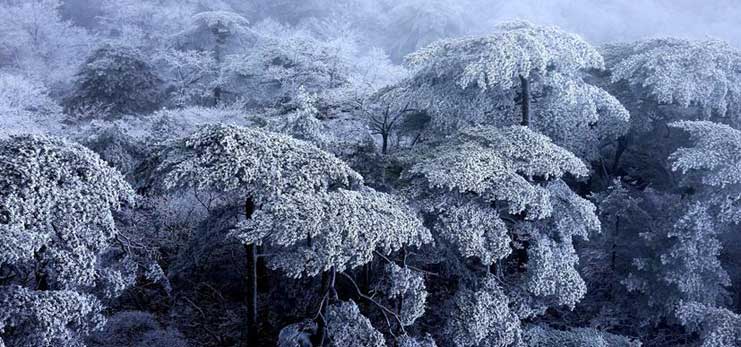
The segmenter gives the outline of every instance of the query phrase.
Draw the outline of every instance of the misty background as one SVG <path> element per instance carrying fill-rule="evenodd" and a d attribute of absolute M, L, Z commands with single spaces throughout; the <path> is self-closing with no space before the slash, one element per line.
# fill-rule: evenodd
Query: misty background
<path fill-rule="evenodd" d="M 705 39 L 709 37 L 728 41 L 737 46 L 741 45 L 741 27 L 738 22 L 741 17 L 741 7 L 738 0 L 714 0 L 708 1 L 686 0 L 524 0 L 513 1 L 483 1 L 480 5 L 483 10 L 487 4 L 497 3 L 484 12 L 494 22 L 515 18 L 520 18 L 543 24 L 557 25 L 564 30 L 578 33 L 594 43 L 602 43 L 610 41 L 629 41 L 645 38 L 652 38 L 660 36 L 671 36 L 695 39 Z"/>
<path fill-rule="evenodd" d="M 540 24 L 556 25 L 567 31 L 578 33 L 595 44 L 669 36 L 696 39 L 714 38 L 727 41 L 737 47 L 741 46 L 741 7 L 738 0 L 711 0 L 707 1 L 689 0 L 460 0 L 457 8 L 443 9 L 451 18 L 436 18 L 437 14 L 431 11 L 437 6 L 452 6 L 437 0 L 407 1 L 417 7 L 430 6 L 430 12 L 417 11 L 414 16 L 427 16 L 430 21 L 455 20 L 457 34 L 478 34 L 490 32 L 496 23 L 516 19 L 524 19 Z M 259 20 L 267 16 L 284 16 L 289 12 L 276 10 L 282 8 L 293 8 L 293 18 L 280 18 L 297 23 L 310 17 L 335 16 L 338 9 L 344 9 L 344 17 L 355 17 L 354 25 L 363 26 L 370 15 L 368 11 L 377 10 L 384 11 L 383 4 L 388 0 L 340 0 L 327 7 L 327 13 L 315 13 L 316 6 L 306 5 L 313 1 L 295 0 L 253 1 L 238 1 L 220 0 L 203 3 L 210 9 L 218 8 L 240 12 L 254 20 Z M 106 1 L 82 0 L 69 0 L 64 2 L 63 14 L 80 26 L 93 27 L 102 12 L 101 5 Z M 148 2 L 139 0 L 122 0 L 133 4 Z M 397 40 L 398 35 L 384 37 L 389 41 Z M 383 37 L 381 26 L 375 30 Z"/>

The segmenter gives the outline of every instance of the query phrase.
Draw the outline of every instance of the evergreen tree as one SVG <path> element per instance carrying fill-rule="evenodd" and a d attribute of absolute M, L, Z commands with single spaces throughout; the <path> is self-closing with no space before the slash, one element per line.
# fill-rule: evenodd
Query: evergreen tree
<path fill-rule="evenodd" d="M 522 22 L 502 24 L 494 34 L 482 37 L 441 40 L 408 56 L 407 61 L 415 73 L 411 79 L 401 84 L 400 88 L 413 88 L 414 92 L 408 102 L 431 113 L 434 123 L 443 128 L 456 128 L 468 125 L 489 125 L 504 126 L 516 124 L 528 126 L 549 136 L 558 144 L 589 160 L 597 158 L 599 146 L 614 140 L 627 130 L 629 115 L 620 102 L 600 88 L 585 82 L 584 75 L 587 70 L 604 68 L 604 62 L 598 51 L 576 35 L 564 32 L 554 27 L 541 27 Z"/>
<path fill-rule="evenodd" d="M 162 82 L 151 64 L 137 49 L 120 46 L 105 45 L 93 52 L 81 67 L 76 77 L 75 88 L 65 101 L 66 111 L 80 117 L 91 117 L 100 118 L 120 116 L 124 114 L 139 114 L 153 111 L 159 106 Z"/>
<path fill-rule="evenodd" d="M 118 234 L 113 214 L 123 203 L 132 203 L 133 191 L 117 171 L 111 168 L 95 154 L 82 146 L 52 137 L 21 136 L 0 140 L 0 218 L 0 308 L 0 341 L 9 346 L 83 346 L 84 337 L 104 324 L 102 312 L 104 302 L 119 295 L 123 289 L 132 284 L 130 259 L 120 250 L 115 250 Z"/>

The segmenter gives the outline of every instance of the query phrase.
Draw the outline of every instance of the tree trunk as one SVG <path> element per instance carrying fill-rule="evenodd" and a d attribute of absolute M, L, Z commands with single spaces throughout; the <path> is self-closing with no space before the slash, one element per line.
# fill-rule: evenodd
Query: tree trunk
<path fill-rule="evenodd" d="M 385 155 L 387 154 L 388 148 L 388 142 L 389 134 L 388 132 L 384 132 L 381 134 L 382 138 L 382 154 Z"/>
<path fill-rule="evenodd" d="M 522 102 L 521 106 L 522 116 L 521 125 L 528 127 L 530 123 L 530 102 L 529 81 L 526 77 L 520 76 L 521 86 L 521 102 Z"/>
<path fill-rule="evenodd" d="M 216 86 L 213 91 L 214 102 L 214 106 L 216 106 L 220 103 L 221 97 L 222 92 L 220 87 L 218 86 Z"/>
<path fill-rule="evenodd" d="M 256 345 L 257 337 L 258 333 L 257 328 L 257 267 L 256 246 L 253 244 L 245 245 L 247 257 L 247 337 L 248 345 L 251 346 Z"/>
<path fill-rule="evenodd" d="M 322 299 L 327 295 L 327 299 L 322 301 L 321 306 L 319 309 L 323 317 L 326 317 L 326 308 L 329 303 L 338 300 L 338 295 L 335 288 L 336 274 L 336 270 L 333 266 L 331 270 L 322 274 L 322 285 L 320 295 Z M 326 338 L 326 323 L 324 318 L 320 318 L 317 327 L 317 332 L 312 342 L 315 346 L 319 347 L 323 346 Z"/>
<path fill-rule="evenodd" d="M 258 333 L 257 304 L 257 247 L 253 244 L 245 245 L 247 268 L 246 281 L 247 279 L 247 337 L 246 341 L 248 346 L 256 346 L 257 344 Z M 245 203 L 245 215 L 246 219 L 250 219 L 255 209 L 255 205 L 251 198 L 248 198 Z"/>
<path fill-rule="evenodd" d="M 370 287 L 371 281 L 371 272 L 372 260 L 371 262 L 364 264 L 362 268 L 362 278 L 363 280 L 361 284 L 364 291 L 368 291 Z"/>
<path fill-rule="evenodd" d="M 45 269 L 46 263 L 43 257 L 46 250 L 46 246 L 42 246 L 34 255 L 36 262 L 36 267 L 34 272 L 36 283 L 36 290 L 41 291 L 45 291 L 49 290 L 48 277 Z"/>
<path fill-rule="evenodd" d="M 618 234 L 619 236 L 620 220 L 620 219 L 619 215 L 616 219 L 615 224 L 615 235 L 612 235 L 611 240 L 612 238 L 610 267 L 612 272 L 614 273 L 616 269 L 616 249 L 617 247 L 616 242 L 616 238 Z"/>
<path fill-rule="evenodd" d="M 620 160 L 622 156 L 626 150 L 628 145 L 628 140 L 627 135 L 622 135 L 618 140 L 618 144 L 615 155 L 614 160 L 612 164 L 611 170 L 611 174 L 614 175 L 617 171 L 619 166 Z"/>
<path fill-rule="evenodd" d="M 335 287 L 336 277 L 336 270 L 333 266 L 329 272 L 328 280 L 328 284 L 329 298 L 333 301 L 339 300 L 338 299 L 338 294 Z"/>

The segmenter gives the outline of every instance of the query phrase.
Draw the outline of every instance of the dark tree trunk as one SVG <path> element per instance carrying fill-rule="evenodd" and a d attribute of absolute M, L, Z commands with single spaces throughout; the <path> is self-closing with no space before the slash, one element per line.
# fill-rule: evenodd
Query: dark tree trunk
<path fill-rule="evenodd" d="M 329 292 L 329 296 L 332 301 L 334 301 L 338 300 L 338 294 L 335 287 L 336 277 L 336 270 L 333 266 L 329 273 L 328 288 Z"/>
<path fill-rule="evenodd" d="M 388 148 L 388 142 L 389 134 L 386 132 L 385 132 L 381 134 L 382 138 L 382 154 L 385 155 L 387 154 Z"/>
<path fill-rule="evenodd" d="M 615 224 L 615 235 L 612 235 L 611 240 L 612 238 L 611 251 L 611 256 L 610 267 L 612 272 L 615 272 L 616 268 L 616 250 L 617 246 L 615 241 L 617 236 L 618 234 L 619 236 L 620 220 L 620 219 L 619 215 L 616 219 Z"/>
<path fill-rule="evenodd" d="M 336 270 L 333 266 L 331 270 L 322 274 L 322 283 L 320 295 L 322 299 L 321 306 L 319 309 L 322 314 L 322 317 L 326 317 L 326 308 L 330 302 L 338 301 L 338 294 L 335 288 L 336 274 Z M 320 318 L 317 327 L 317 333 L 313 338 L 312 345 L 319 347 L 323 346 L 326 338 L 326 323 L 324 318 Z M 327 296 L 325 301 L 325 296 Z"/>
<path fill-rule="evenodd" d="M 611 175 L 615 175 L 619 167 L 620 160 L 622 156 L 626 150 L 628 145 L 628 141 L 627 134 L 619 138 L 614 160 L 611 167 Z"/>
<path fill-rule="evenodd" d="M 529 80 L 522 76 L 520 76 L 521 86 L 521 110 L 522 116 L 521 125 L 528 127 L 530 123 L 530 103 Z"/>
<path fill-rule="evenodd" d="M 44 258 L 44 254 L 46 250 L 46 246 L 42 246 L 34 255 L 36 262 L 36 266 L 35 270 L 36 290 L 41 291 L 48 291 L 49 289 L 48 276 L 45 269 L 46 265 Z"/>
<path fill-rule="evenodd" d="M 255 345 L 258 333 L 257 328 L 257 267 L 256 246 L 253 244 L 245 245 L 247 257 L 247 334 L 248 338 L 247 339 L 250 346 Z"/>
<path fill-rule="evenodd" d="M 213 91 L 214 105 L 215 106 L 217 106 L 219 104 L 222 97 L 222 92 L 220 87 L 218 86 L 216 86 Z"/>
<path fill-rule="evenodd" d="M 253 244 L 249 244 L 245 246 L 246 253 L 247 269 L 246 279 L 247 283 L 247 337 L 246 341 L 248 346 L 257 346 L 258 329 L 257 302 L 257 247 Z M 255 209 L 254 203 L 250 197 L 245 203 L 245 218 L 250 219 Z"/>
<path fill-rule="evenodd" d="M 361 284 L 364 291 L 368 291 L 370 287 L 371 281 L 371 272 L 372 260 L 371 262 L 364 264 L 362 268 L 362 278 L 363 280 Z"/>

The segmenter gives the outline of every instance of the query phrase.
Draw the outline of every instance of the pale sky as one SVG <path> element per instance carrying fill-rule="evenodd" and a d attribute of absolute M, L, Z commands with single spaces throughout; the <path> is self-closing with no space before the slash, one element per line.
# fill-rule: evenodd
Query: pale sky
<path fill-rule="evenodd" d="M 536 23 L 557 25 L 565 30 L 578 33 L 594 43 L 633 40 L 647 37 L 666 36 L 676 36 L 701 39 L 708 37 L 723 39 L 741 48 L 741 0 L 558 0 L 480 0 L 481 9 L 472 9 L 474 13 L 481 13 L 481 18 L 475 21 L 483 24 L 479 30 L 487 30 L 488 26 L 500 21 L 517 18 L 526 19 Z"/>

